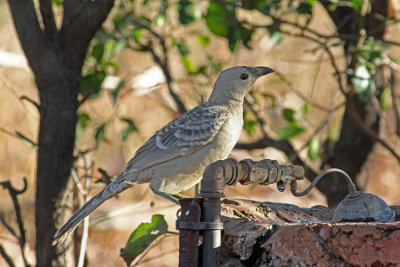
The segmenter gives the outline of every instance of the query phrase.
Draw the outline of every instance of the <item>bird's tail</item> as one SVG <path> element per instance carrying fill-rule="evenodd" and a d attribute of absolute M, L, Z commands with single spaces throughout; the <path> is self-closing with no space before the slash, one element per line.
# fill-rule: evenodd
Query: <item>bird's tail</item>
<path fill-rule="evenodd" d="M 125 182 L 119 183 L 114 183 L 112 182 L 105 188 L 99 193 L 83 205 L 79 210 L 75 212 L 67 222 L 57 231 L 53 237 L 52 245 L 55 245 L 60 242 L 63 242 L 69 234 L 71 234 L 83 219 L 87 216 L 95 209 L 105 201 L 110 198 L 118 194 L 127 188 L 131 186 L 131 184 L 123 183 Z"/>

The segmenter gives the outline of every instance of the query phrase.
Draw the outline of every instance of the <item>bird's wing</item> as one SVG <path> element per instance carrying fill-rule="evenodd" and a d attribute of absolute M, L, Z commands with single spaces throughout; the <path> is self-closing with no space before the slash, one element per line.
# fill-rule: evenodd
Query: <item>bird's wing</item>
<path fill-rule="evenodd" d="M 158 131 L 137 151 L 132 159 L 128 163 L 124 171 L 117 178 L 116 183 L 121 182 L 129 173 L 138 171 L 172 159 L 190 154 L 207 144 L 212 142 L 220 129 L 231 113 L 228 108 L 221 106 L 209 106 L 202 104 L 172 121 Z"/>

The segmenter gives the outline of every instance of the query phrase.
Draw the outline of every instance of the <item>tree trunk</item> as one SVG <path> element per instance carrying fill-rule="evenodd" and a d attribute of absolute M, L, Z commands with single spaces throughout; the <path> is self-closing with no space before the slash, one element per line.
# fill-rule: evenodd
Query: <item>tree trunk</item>
<path fill-rule="evenodd" d="M 335 144 L 333 156 L 326 163 L 327 167 L 333 167 L 345 170 L 362 190 L 362 185 L 357 184 L 357 176 L 366 160 L 374 145 L 374 141 L 367 137 L 353 121 L 351 111 L 348 104 L 344 113 L 339 141 Z M 344 34 L 348 36 L 359 36 L 360 28 L 365 28 L 368 35 L 372 36 L 377 40 L 382 40 L 385 28 L 383 21 L 376 19 L 377 14 L 386 16 L 388 1 L 373 0 L 371 4 L 371 13 L 362 20 L 359 14 L 353 8 L 347 7 L 338 7 L 335 11 L 331 11 L 330 15 L 337 28 L 338 34 Z M 342 178 L 335 174 L 331 174 L 329 179 L 327 178 L 321 181 L 317 186 L 326 196 L 330 207 L 336 206 L 347 194 L 347 186 Z M 364 102 L 360 100 L 356 96 L 347 100 L 353 102 L 354 110 L 366 127 L 377 133 L 379 128 L 379 117 L 376 110 L 371 101 Z M 357 46 L 358 38 L 350 38 L 345 40 L 344 48 L 347 58 L 347 64 L 346 69 L 355 70 L 355 58 L 349 53 Z M 382 69 L 378 69 L 374 78 L 378 92 L 383 89 Z M 323 4 L 327 7 L 331 2 L 323 0 Z M 348 84 L 351 84 L 350 77 L 348 77 Z"/>
<path fill-rule="evenodd" d="M 22 47 L 35 76 L 37 86 L 39 91 L 40 105 L 39 109 L 40 117 L 37 163 L 37 178 L 35 215 L 36 237 L 36 248 L 37 266 L 74 266 L 73 257 L 73 246 L 65 243 L 60 245 L 56 248 L 51 246 L 52 238 L 57 228 L 61 226 L 72 207 L 72 200 L 69 180 L 70 172 L 73 161 L 73 155 L 77 117 L 79 87 L 81 76 L 81 71 L 87 49 L 92 38 L 107 16 L 114 2 L 113 0 L 84 1 L 72 0 L 64 2 L 64 12 L 61 28 L 57 30 L 50 0 L 39 0 L 39 7 L 44 29 L 40 27 L 33 0 L 9 0 L 9 4 L 15 25 Z"/>
<path fill-rule="evenodd" d="M 79 88 L 79 77 L 69 77 L 68 70 L 61 68 L 57 68 L 59 75 L 55 77 L 49 77 L 44 81 L 44 85 L 38 81 L 38 86 L 41 104 L 40 111 L 39 149 L 37 159 L 37 176 L 35 221 L 36 227 L 36 238 L 37 266 L 74 266 L 74 262 L 67 262 L 72 260 L 70 256 L 72 252 L 71 251 L 57 258 L 56 247 L 49 248 L 54 233 L 70 213 L 72 206 L 72 198 L 69 194 L 67 185 L 73 160 L 73 153 L 75 137 L 75 127 L 77 120 L 77 109 L 78 105 L 77 96 L 77 88 Z"/>

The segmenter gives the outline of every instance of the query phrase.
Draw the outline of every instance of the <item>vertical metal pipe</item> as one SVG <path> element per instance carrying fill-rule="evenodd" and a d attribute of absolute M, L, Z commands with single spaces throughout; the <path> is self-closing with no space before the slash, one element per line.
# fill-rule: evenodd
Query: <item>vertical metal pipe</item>
<path fill-rule="evenodd" d="M 220 258 L 221 236 L 221 230 L 208 230 L 203 231 L 203 245 L 202 266 L 207 267 L 216 267 L 220 266 Z M 215 197 L 203 198 L 203 210 L 202 208 L 203 216 L 203 222 L 217 223 L 221 222 L 220 215 L 221 209 L 220 202 L 220 198 Z"/>
<path fill-rule="evenodd" d="M 199 230 L 193 229 L 179 229 L 179 267 L 188 267 L 186 266 L 194 267 L 198 267 L 198 260 Z M 179 200 L 181 207 L 181 212 L 180 221 L 183 222 L 192 223 L 190 222 L 196 223 L 200 222 L 201 214 L 201 199 L 197 198 L 183 198 Z"/>

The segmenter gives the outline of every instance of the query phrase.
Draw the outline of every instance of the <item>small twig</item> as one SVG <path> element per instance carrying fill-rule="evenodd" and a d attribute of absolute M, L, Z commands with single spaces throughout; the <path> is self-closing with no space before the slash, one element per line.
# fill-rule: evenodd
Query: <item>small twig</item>
<path fill-rule="evenodd" d="M 84 177 L 86 178 L 86 182 L 85 189 L 83 189 L 76 174 L 75 170 L 71 173 L 75 173 L 76 177 L 75 175 L 74 181 L 76 182 L 79 192 L 84 196 L 84 202 L 87 202 L 90 198 L 90 197 L 89 193 L 92 181 L 91 174 L 92 176 L 92 169 L 94 162 L 90 163 L 90 165 L 88 161 L 85 153 L 80 152 L 79 155 L 81 155 L 83 159 L 84 165 L 84 172 L 85 170 Z M 88 216 L 84 219 L 83 224 L 81 242 L 78 260 L 77 266 L 79 267 L 83 267 L 85 262 L 85 255 L 88 237 L 89 221 L 89 216 Z"/>
<path fill-rule="evenodd" d="M 147 51 L 151 53 L 155 63 L 159 65 L 162 70 L 165 77 L 168 89 L 171 96 L 174 100 L 177 105 L 178 109 L 180 113 L 185 113 L 187 110 L 179 96 L 175 92 L 172 85 L 173 82 L 171 74 L 168 67 L 169 63 L 168 52 L 164 37 L 163 37 L 156 32 L 150 27 L 144 23 L 137 19 L 131 16 L 130 21 L 140 27 L 145 29 L 158 40 L 162 50 L 162 59 L 155 51 L 154 46 L 151 41 L 146 45 L 139 45 L 139 49 L 143 51 Z"/>
<path fill-rule="evenodd" d="M 78 103 L 78 107 L 79 107 L 84 103 L 92 96 L 95 91 L 94 89 L 90 89 L 89 91 L 85 93 L 79 101 Z"/>
<path fill-rule="evenodd" d="M 21 100 L 25 100 L 32 104 L 39 110 L 40 110 L 40 105 L 36 102 L 30 98 L 24 95 L 25 96 L 21 96 L 20 99 Z"/>
<path fill-rule="evenodd" d="M 17 200 L 17 195 L 24 193 L 27 189 L 27 181 L 25 177 L 24 176 L 23 182 L 24 180 L 24 187 L 20 190 L 16 189 L 12 186 L 10 181 L 0 182 L 4 189 L 7 189 L 10 195 L 13 202 L 17 223 L 19 230 L 20 235 L 18 239 L 19 245 L 24 262 L 25 266 L 30 266 L 30 265 L 27 260 L 24 250 L 26 244 L 26 240 L 25 231 L 22 218 L 22 214 L 18 199 Z"/>
<path fill-rule="evenodd" d="M 13 236 L 18 240 L 20 239 L 20 238 L 13 228 L 8 224 L 2 216 L 0 217 L 0 221 Z"/>
<path fill-rule="evenodd" d="M 80 182 L 79 183 L 79 178 L 77 174 L 77 172 L 74 168 L 72 169 L 71 170 L 71 175 L 78 190 L 80 194 L 85 195 L 85 191 L 82 186 Z"/>
<path fill-rule="evenodd" d="M 2 245 L 0 245 L 0 253 L 4 259 L 10 267 L 15 267 L 15 266 L 12 260 L 8 255 Z"/>
<path fill-rule="evenodd" d="M 253 114 L 255 115 L 258 122 L 263 133 L 264 137 L 252 143 L 246 143 L 248 144 L 241 143 L 237 143 L 234 148 L 241 149 L 251 150 L 269 147 L 275 148 L 284 152 L 290 161 L 294 164 L 303 166 L 306 170 L 307 177 L 315 177 L 316 173 L 301 159 L 297 152 L 289 142 L 285 140 L 275 140 L 269 137 L 269 136 L 265 129 L 265 122 L 260 116 L 254 109 L 250 103 L 245 99 L 245 103 Z"/>
<path fill-rule="evenodd" d="M 133 267 L 139 265 L 140 261 L 149 253 L 151 249 L 158 245 L 162 240 L 169 236 L 168 234 L 164 234 L 155 241 L 149 246 L 146 249 L 141 255 L 136 258 L 134 263 L 129 266 Z"/>
<path fill-rule="evenodd" d="M 164 251 L 155 256 L 146 258 L 146 259 L 139 261 L 141 262 L 135 265 L 137 266 L 141 264 L 155 260 L 171 253 L 176 252 L 180 249 L 176 248 L 175 249 L 167 250 L 169 251 Z"/>
<path fill-rule="evenodd" d="M 302 99 L 305 101 L 309 102 L 311 105 L 317 108 L 326 112 L 328 112 L 331 110 L 327 108 L 314 101 L 310 98 L 306 96 L 297 88 L 292 84 L 292 82 L 287 79 L 282 73 L 275 71 L 275 74 L 297 95 Z"/>

